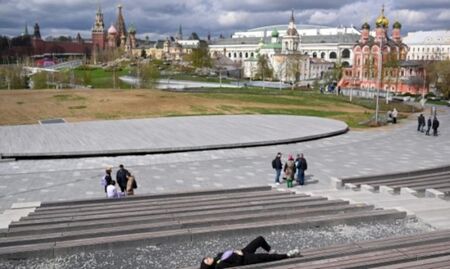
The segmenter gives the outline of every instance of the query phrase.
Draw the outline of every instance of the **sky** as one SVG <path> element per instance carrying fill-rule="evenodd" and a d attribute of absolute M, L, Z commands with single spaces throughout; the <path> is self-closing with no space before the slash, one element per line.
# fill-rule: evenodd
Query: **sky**
<path fill-rule="evenodd" d="M 349 27 L 353 24 L 358 30 L 366 20 L 373 28 L 375 19 L 379 16 L 383 3 L 385 7 L 385 14 L 390 21 L 390 27 L 396 19 L 403 24 L 403 35 L 410 31 L 431 30 L 450 30 L 450 0 L 387 0 L 383 1 L 325 0 L 220 0 L 77 0 L 0 0 L 0 35 L 16 36 L 22 33 L 27 23 L 31 34 L 34 23 L 38 22 L 41 28 L 41 35 L 45 37 L 50 36 L 74 36 L 79 32 L 84 38 L 90 38 L 90 32 L 95 20 L 95 15 L 99 1 L 104 14 L 105 27 L 107 28 L 116 20 L 117 4 L 123 5 L 124 16 L 127 26 L 134 24 L 141 39 L 147 36 L 152 40 L 165 38 L 176 34 L 180 25 L 182 25 L 184 38 L 188 36 L 193 32 L 204 38 L 210 33 L 213 38 L 221 34 L 228 36 L 235 32 L 252 28 L 276 24 L 288 24 L 291 10 L 294 10 L 297 24 L 308 24 L 332 26 L 338 26 L 343 25 Z"/>

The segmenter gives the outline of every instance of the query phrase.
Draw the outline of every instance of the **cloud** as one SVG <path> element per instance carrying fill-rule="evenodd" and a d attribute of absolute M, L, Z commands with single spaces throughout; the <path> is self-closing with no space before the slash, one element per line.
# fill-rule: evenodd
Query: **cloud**
<path fill-rule="evenodd" d="M 380 14 L 381 5 L 380 1 L 370 0 L 363 1 L 337 0 L 333 1 L 323 0 L 308 1 L 302 0 L 228 0 L 224 1 L 204 0 L 166 0 L 156 1 L 140 0 L 126 1 L 122 0 L 125 19 L 128 25 L 132 23 L 136 26 L 139 36 L 147 35 L 151 37 L 159 38 L 175 34 L 180 24 L 182 24 L 185 35 L 196 32 L 203 37 L 210 33 L 216 36 L 223 34 L 227 36 L 235 31 L 275 24 L 287 24 L 291 9 L 295 10 L 297 24 L 314 24 L 335 26 L 342 25 L 359 27 L 363 22 L 367 21 L 373 26 L 375 18 Z M 90 35 L 90 30 L 94 22 L 97 6 L 96 1 L 90 0 L 0 0 L 0 34 L 7 35 L 19 35 L 23 30 L 25 23 L 31 26 L 36 22 L 40 23 L 42 35 L 75 35 L 79 31 L 87 39 Z M 404 31 L 410 31 L 436 29 L 447 29 L 450 22 L 450 6 L 447 0 L 386 0 L 385 14 L 392 22 L 398 19 L 404 25 Z M 107 27 L 116 20 L 117 4 L 121 0 L 101 0 L 105 21 Z"/>

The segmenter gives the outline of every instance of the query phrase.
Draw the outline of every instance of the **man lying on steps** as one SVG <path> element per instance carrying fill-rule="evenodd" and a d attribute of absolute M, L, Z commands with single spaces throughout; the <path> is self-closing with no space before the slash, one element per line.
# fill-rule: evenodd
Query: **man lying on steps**
<path fill-rule="evenodd" d="M 208 257 L 203 258 L 201 262 L 200 269 L 215 269 L 228 268 L 237 266 L 254 264 L 267 262 L 280 260 L 290 258 L 297 257 L 301 255 L 298 249 L 294 249 L 285 254 L 280 254 L 272 253 L 271 247 L 261 235 L 251 242 L 244 248 L 241 250 L 228 250 L 222 253 L 217 254 L 216 258 Z M 258 248 L 260 247 L 269 253 L 255 253 Z"/>

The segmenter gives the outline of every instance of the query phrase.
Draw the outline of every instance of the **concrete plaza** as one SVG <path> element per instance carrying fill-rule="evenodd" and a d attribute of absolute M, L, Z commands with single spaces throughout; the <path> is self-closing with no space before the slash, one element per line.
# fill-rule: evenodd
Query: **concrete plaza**
<path fill-rule="evenodd" d="M 304 153 L 308 161 L 307 185 L 293 188 L 297 191 L 316 193 L 349 199 L 358 199 L 347 192 L 335 191 L 332 178 L 415 170 L 449 164 L 450 150 L 450 117 L 448 108 L 440 108 L 438 113 L 441 124 L 439 137 L 426 136 L 416 131 L 416 119 L 402 120 L 400 124 L 362 131 L 351 131 L 345 134 L 316 140 L 295 143 L 245 148 L 224 149 L 137 156 L 102 157 L 74 159 L 32 160 L 0 163 L 0 210 L 5 211 L 14 203 L 20 203 L 40 201 L 53 201 L 100 197 L 104 196 L 103 188 L 99 185 L 105 166 L 114 165 L 114 173 L 121 162 L 136 176 L 139 186 L 136 193 L 166 193 L 170 192 L 256 186 L 274 184 L 274 174 L 270 163 L 277 151 L 284 152 L 283 160 L 286 160 L 288 154 Z M 384 194 L 358 193 L 360 200 L 380 206 L 385 206 L 405 209 L 411 214 L 419 215 L 426 208 L 436 208 L 434 213 L 441 216 L 441 220 L 428 216 L 434 212 L 429 212 L 424 221 L 430 220 L 437 227 L 448 224 L 448 219 L 442 219 L 443 214 L 450 211 L 450 202 L 434 198 L 398 197 L 390 196 L 389 205 L 381 203 L 388 198 Z M 291 122 L 288 127 L 274 117 L 274 121 L 265 122 L 264 126 L 271 128 L 270 139 L 285 139 L 296 137 L 302 126 L 296 131 L 291 129 L 297 125 Z M 254 132 L 253 138 L 260 136 L 259 140 L 268 141 L 263 131 Z M 185 136 L 186 140 L 195 140 L 195 135 L 189 131 Z M 240 116 L 244 122 L 246 117 Z"/>

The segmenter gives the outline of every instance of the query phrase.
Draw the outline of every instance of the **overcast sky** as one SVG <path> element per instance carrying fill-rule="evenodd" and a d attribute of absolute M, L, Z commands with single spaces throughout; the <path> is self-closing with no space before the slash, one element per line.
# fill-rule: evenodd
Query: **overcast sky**
<path fill-rule="evenodd" d="M 348 26 L 354 25 L 359 29 L 363 22 L 368 21 L 374 28 L 374 20 L 380 14 L 381 4 L 385 4 L 385 13 L 392 23 L 396 20 L 402 22 L 404 35 L 409 31 L 440 29 L 450 30 L 450 0 L 388 0 L 384 1 L 318 0 L 219 0 L 100 0 L 105 19 L 105 26 L 109 27 L 116 18 L 116 8 L 119 3 L 124 6 L 124 15 L 127 26 L 134 23 L 140 37 L 148 36 L 153 40 L 175 34 L 181 23 L 185 37 L 194 31 L 204 38 L 209 32 L 214 37 L 223 34 L 227 36 L 236 31 L 275 24 L 288 24 L 291 9 L 295 10 L 297 24 L 309 24 L 335 26 L 342 25 Z M 0 35 L 20 35 L 28 22 L 30 34 L 35 21 L 40 24 L 42 36 L 76 35 L 79 31 L 83 37 L 90 37 L 90 31 L 94 22 L 97 5 L 96 0 L 0 0 Z"/>

